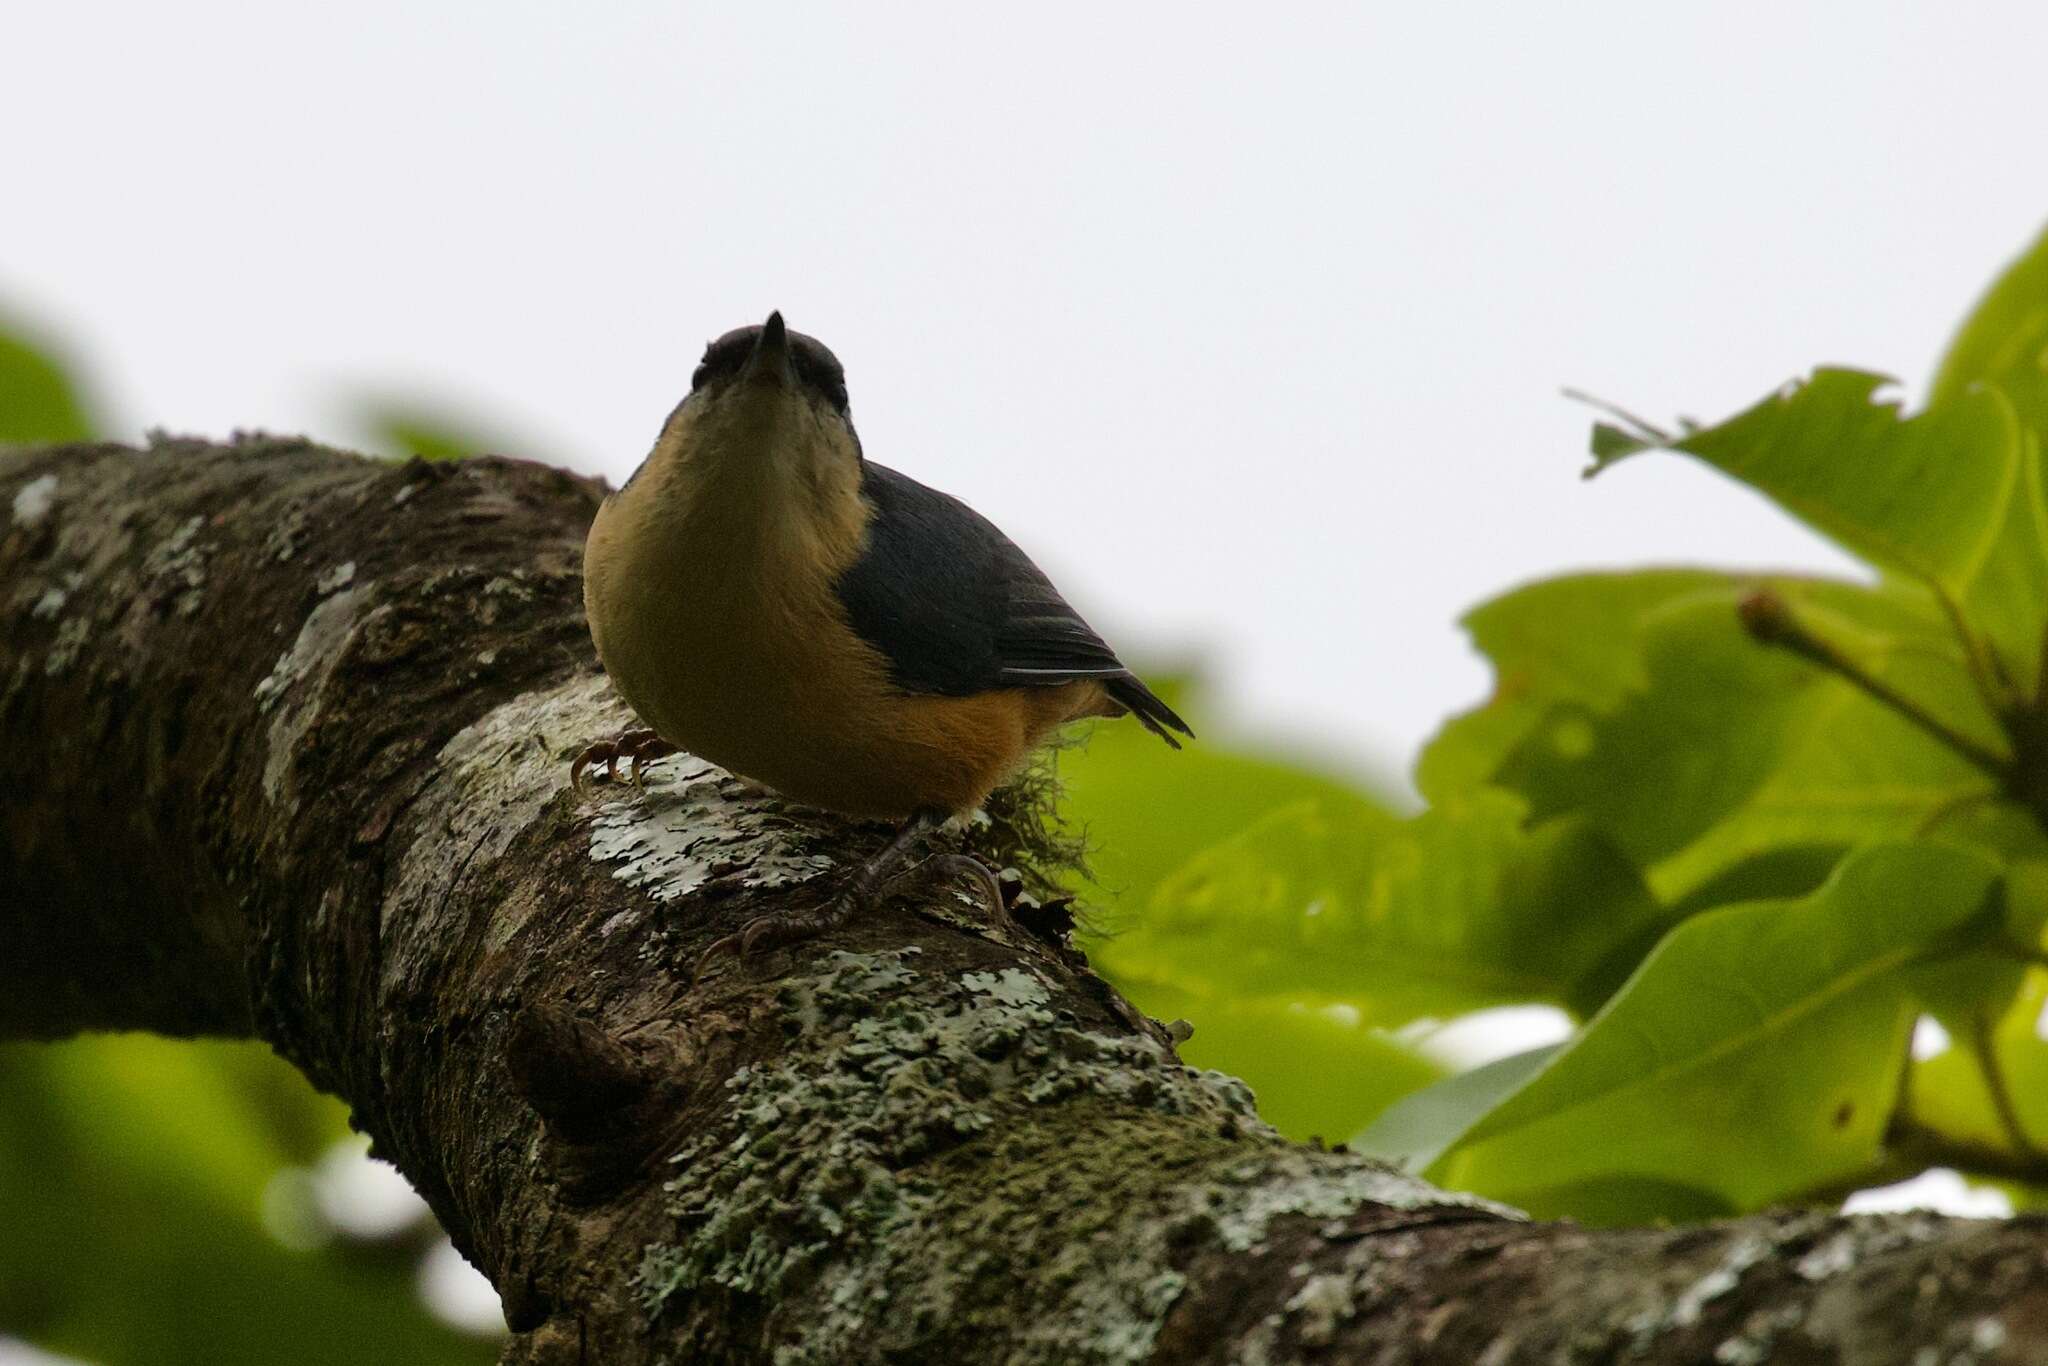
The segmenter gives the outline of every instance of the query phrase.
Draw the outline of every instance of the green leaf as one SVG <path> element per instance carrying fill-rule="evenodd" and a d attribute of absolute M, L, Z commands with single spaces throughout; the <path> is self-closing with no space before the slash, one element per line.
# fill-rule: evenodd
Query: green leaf
<path fill-rule="evenodd" d="M 1348 1144 L 1356 1152 L 1379 1158 L 1418 1174 L 1428 1169 L 1483 1116 L 1495 1108 L 1547 1066 L 1565 1045 L 1555 1044 L 1519 1052 L 1447 1078 L 1396 1101 Z"/>
<path fill-rule="evenodd" d="M 1765 493 L 1796 516 L 1875 565 L 1949 587 L 1959 601 L 1982 566 L 2021 475 L 2020 441 L 2011 405 L 1995 395 L 1968 392 L 1908 420 L 1895 403 L 1875 399 L 1876 390 L 1897 381 L 1869 372 L 1823 367 L 1738 416 L 1684 435 L 1669 448 L 1688 453 Z"/>
<path fill-rule="evenodd" d="M 2044 493 L 2041 452 L 2048 435 L 2048 235 L 2042 236 L 1996 281 L 1958 331 L 1937 372 L 1930 403 L 1936 406 L 1963 401 L 1975 387 L 1988 386 L 2003 394 L 2029 437 L 2024 454 L 2024 481 L 2001 529 L 1999 551 L 1986 567 L 1973 616 L 1996 642 L 2022 689 L 2038 686 L 2034 649 L 2048 596 L 2048 493 Z"/>
<path fill-rule="evenodd" d="M 1703 593 L 1730 594 L 1737 581 L 1725 574 L 1685 569 L 1655 569 L 1622 573 L 1589 573 L 1554 578 L 1523 587 L 1472 609 L 1462 620 L 1476 647 L 1492 662 L 1495 675 L 1493 694 L 1484 705 L 1451 720 L 1423 752 L 1415 772 L 1418 787 L 1431 801 L 1489 783 L 1507 755 L 1553 705 L 1568 701 L 1595 711 L 1609 711 L 1648 682 L 1639 630 L 1647 617 L 1673 602 Z"/>
<path fill-rule="evenodd" d="M 287 1247 L 268 1232 L 262 1215 L 269 1182 L 290 1164 L 311 1162 L 345 1130 L 340 1103 L 316 1094 L 292 1069 L 259 1044 L 193 1043 L 128 1035 L 89 1037 L 65 1043 L 0 1046 L 0 1205 L 8 1225 L 0 1243 L 0 1332 L 108 1366 L 337 1366 L 369 1360 L 400 1366 L 451 1366 L 495 1360 L 497 1344 L 458 1334 L 433 1318 L 417 1296 L 417 1243 L 338 1243 L 312 1251 Z"/>
<path fill-rule="evenodd" d="M 1085 888 L 1096 905 L 1141 907 L 1149 903 L 1160 883 L 1199 853 L 1283 807 L 1310 800 L 1338 809 L 1384 810 L 1384 798 L 1364 786 L 1308 764 L 1234 747 L 1203 724 L 1201 699 L 1184 680 L 1155 676 L 1151 682 L 1163 698 L 1192 719 L 1203 741 L 1175 752 L 1129 721 L 1098 723 L 1080 732 L 1077 742 L 1057 752 L 1064 816 L 1088 834 L 1092 878 Z"/>
<path fill-rule="evenodd" d="M 2038 447 L 1999 388 L 1986 386 L 1957 390 L 1915 417 L 1903 418 L 1897 403 L 1874 400 L 1889 378 L 1867 372 L 1824 368 L 1721 424 L 1687 433 L 1667 448 L 1688 453 L 1761 491 L 1798 518 L 1889 574 L 1905 575 L 1938 589 L 1996 649 L 2009 675 L 2030 685 L 2048 602 L 2048 500 L 2044 500 Z M 1598 439 L 1604 452 L 1589 474 L 1651 444 Z"/>
<path fill-rule="evenodd" d="M 1693 901 L 1699 888 L 1731 868 L 1786 846 L 1844 847 L 1875 838 L 1912 836 L 1926 829 L 1959 843 L 1990 841 L 1987 820 L 1959 818 L 1991 793 L 1991 781 L 1971 763 L 1840 677 L 1748 638 L 1735 612 L 1739 591 L 1727 586 L 1674 597 L 1645 615 L 1636 629 L 1644 682 L 1607 712 L 1577 701 L 1554 704 L 1490 777 L 1524 796 L 1535 819 L 1572 814 L 1590 821 L 1647 872 L 1651 888 L 1667 902 Z M 1873 589 L 1814 580 L 1774 579 L 1767 583 L 1807 624 L 1857 657 L 1872 674 L 1919 699 L 1946 724 L 1990 747 L 1999 743 L 1994 721 L 1967 683 L 1958 649 L 1926 593 L 1907 586 Z"/>
<path fill-rule="evenodd" d="M 1609 952 L 1661 914 L 1632 869 L 1603 839 L 1575 821 L 1525 827 L 1521 803 L 1496 790 L 1450 800 L 1405 822 L 1362 807 L 1329 809 L 1309 802 L 1285 809 L 1199 856 L 1161 888 L 1148 916 L 1132 932 L 1103 944 L 1097 952 L 1120 982 L 1164 985 L 1210 997 L 1305 996 L 1351 1006 L 1370 1024 L 1399 1024 L 1422 1016 L 1445 1017 L 1492 1004 L 1545 1000 L 1586 1007 L 1588 984 Z"/>
<path fill-rule="evenodd" d="M 2048 1171 L 2048 998 L 2048 968 L 2022 963 L 2013 952 L 2041 954 L 2048 911 L 2048 863 L 2030 859 L 2011 865 L 2006 872 L 2002 930 L 2005 944 L 1995 951 L 1972 952 L 1926 965 L 1915 972 L 1912 984 L 1921 1003 L 1949 1032 L 1950 1048 L 1912 1066 L 1903 1113 L 1909 1122 L 1959 1149 L 1978 1152 L 2006 1167 L 2030 1163 Z"/>
<path fill-rule="evenodd" d="M 1929 404 L 1938 405 L 1962 398 L 1973 385 L 1991 383 L 2003 390 L 2023 422 L 2037 431 L 2048 430 L 2048 233 L 2042 235 L 1993 283 L 1958 330 L 1938 368 Z"/>
<path fill-rule="evenodd" d="M 1654 447 L 1658 439 L 1647 435 L 1640 435 L 1613 424 L 1597 422 L 1592 431 L 1589 448 L 1590 452 L 1595 458 L 1595 469 L 1602 469 L 1618 460 Z"/>
<path fill-rule="evenodd" d="M 1383 809 L 1378 799 L 1362 787 L 1304 764 L 1234 748 L 1196 718 L 1203 743 L 1175 752 L 1135 725 L 1107 723 L 1092 727 L 1057 755 L 1064 816 L 1088 834 L 1091 877 L 1075 886 L 1112 933 L 1091 935 L 1087 944 L 1097 967 L 1143 1010 L 1160 1019 L 1189 1019 L 1196 1031 L 1181 1051 L 1190 1062 L 1238 1075 L 1254 1089 L 1262 1116 L 1291 1137 L 1340 1137 L 1355 1130 L 1396 1097 L 1437 1078 L 1443 1069 L 1360 1019 L 1347 1005 L 1295 988 L 1257 996 L 1220 988 L 1205 976 L 1161 972 L 1152 953 L 1157 925 L 1138 914 L 1169 876 L 1199 854 L 1281 808 L 1310 802 L 1370 819 Z M 1203 708 L 1186 680 L 1154 673 L 1154 689 L 1185 714 L 1198 718 Z"/>
<path fill-rule="evenodd" d="M 1817 678 L 1812 668 L 1794 657 L 1759 647 L 1740 629 L 1731 592 L 1694 595 L 1657 613 L 1640 635 L 1646 676 L 1642 689 L 1605 714 L 1583 704 L 1565 703 L 1548 709 L 1541 725 L 1511 753 L 1493 778 L 1528 798 L 1533 819 L 1578 812 L 1609 834 L 1638 865 L 1646 868 L 1677 852 L 1742 804 L 1776 768 L 1804 692 Z"/>
<path fill-rule="evenodd" d="M 1915 977 L 1915 985 L 1925 1005 L 1950 1033 L 1950 1047 L 1925 1061 L 1915 1061 L 1909 1072 L 1901 1115 L 1912 1125 L 1939 1136 L 1960 1151 L 1975 1151 L 2008 1163 L 2033 1157 L 2024 1145 L 2048 1152 L 2048 1048 L 2034 1032 L 2048 998 L 2048 974 L 1985 954 L 1974 954 Z M 1994 1091 L 1993 1070 L 2002 1078 L 2014 1113 L 2010 1122 Z"/>
<path fill-rule="evenodd" d="M 57 444 L 89 440 L 94 430 L 78 393 L 64 368 L 52 357 L 20 337 L 0 332 L 0 445 Z"/>
<path fill-rule="evenodd" d="M 1745 1210 L 1853 1179 L 1877 1162 L 1899 1083 L 1914 1007 L 1907 968 L 1990 913 L 1997 867 L 1979 856 L 1935 846 L 1894 844 L 1867 848 L 1843 863 L 1825 885 L 1806 898 L 1731 906 L 1697 916 L 1675 929 L 1623 989 L 1541 1073 L 1476 1123 L 1431 1173 L 1454 1186 L 1487 1194 L 1544 1215 L 1568 1212 L 1564 1192 L 1607 1191 L 1602 1217 L 1681 1217 L 1698 1212 L 1687 1191 Z"/>
<path fill-rule="evenodd" d="M 370 447 L 400 458 L 418 456 L 427 460 L 453 460 L 486 453 L 524 452 L 527 447 L 470 419 L 454 414 L 439 406 L 408 399 L 373 397 L 358 400 L 354 418 L 366 433 Z"/>

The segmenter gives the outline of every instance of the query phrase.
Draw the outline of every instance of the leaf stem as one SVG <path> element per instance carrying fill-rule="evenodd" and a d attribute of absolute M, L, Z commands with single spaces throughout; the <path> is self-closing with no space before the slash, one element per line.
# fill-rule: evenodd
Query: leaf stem
<path fill-rule="evenodd" d="M 1998 945 L 1996 950 L 1999 954 L 2031 967 L 2048 970 L 2048 951 L 2015 943 L 2008 937 Z"/>
<path fill-rule="evenodd" d="M 1997 1056 L 1994 1023 L 1980 1014 L 1973 1022 L 1972 1045 L 1995 1110 L 2013 1148 L 2032 1165 L 2048 1165 L 2048 1156 L 2032 1140 L 2018 1111 Z"/>
<path fill-rule="evenodd" d="M 1981 806 L 1996 803 L 2003 795 L 1997 788 L 1984 791 L 1968 793 L 1949 799 L 1929 812 L 1914 828 L 1915 838 L 1925 838 L 1933 834 L 1946 821 L 1962 812 Z"/>
<path fill-rule="evenodd" d="M 1587 405 L 1632 427 L 1638 437 L 1649 437 L 1658 445 L 1668 447 L 1676 441 L 1677 437 L 1616 404 L 1575 388 L 1565 387 L 1560 391 L 1565 398 Z"/>
<path fill-rule="evenodd" d="M 1885 1179 L 1902 1179 L 1934 1165 L 1952 1168 L 1967 1174 L 2039 1185 L 2048 1183 L 2048 1163 L 2038 1155 L 2016 1154 L 1946 1135 L 1909 1119 L 1899 1118 L 1893 1120 L 1885 1138 L 1889 1157 L 1880 1170 L 1857 1184 L 1858 1188 Z"/>
<path fill-rule="evenodd" d="M 1930 580 L 1925 581 L 1942 610 L 1963 649 L 1969 673 L 1981 698 L 1994 715 L 2007 715 L 2018 698 L 2017 689 L 2001 658 L 1970 626 L 1959 605 L 1943 586 Z M 2044 640 L 2044 650 L 2048 650 L 2048 640 Z"/>
<path fill-rule="evenodd" d="M 1836 674 L 1933 737 L 1998 781 L 2002 790 L 2010 785 L 2011 760 L 1965 736 L 1883 681 L 1800 622 L 1782 596 L 1766 588 L 1759 588 L 1743 598 L 1737 609 L 1746 632 L 1760 643 L 1780 647 Z"/>
<path fill-rule="evenodd" d="M 2037 712 L 2048 712 L 2048 625 L 2044 625 L 2042 635 L 2033 702 L 2033 709 Z"/>

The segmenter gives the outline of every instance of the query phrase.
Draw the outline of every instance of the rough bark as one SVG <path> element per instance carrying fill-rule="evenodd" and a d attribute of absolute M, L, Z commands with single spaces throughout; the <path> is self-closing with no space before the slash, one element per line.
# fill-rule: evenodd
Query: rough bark
<path fill-rule="evenodd" d="M 512 461 L 380 465 L 292 440 L 34 451 L 0 465 L 0 1035 L 51 1038 L 90 1028 L 258 1035 L 339 1096 L 504 1295 L 516 1361 L 1487 1362 L 2048 1362 L 2048 1224 L 1786 1214 L 1684 1229 L 1597 1231 L 1520 1220 L 1347 1155 L 1287 1144 L 1258 1122 L 1241 1084 L 1182 1066 L 1165 1031 L 1135 1013 L 1047 929 L 986 917 L 964 883 L 915 886 L 828 939 L 689 980 L 697 951 L 763 908 L 824 896 L 834 868 L 881 838 L 875 829 L 788 808 L 685 756 L 657 766 L 646 789 L 579 796 L 565 783 L 570 755 L 629 720 L 596 669 L 580 614 L 579 541 L 601 491 L 567 473 Z"/>

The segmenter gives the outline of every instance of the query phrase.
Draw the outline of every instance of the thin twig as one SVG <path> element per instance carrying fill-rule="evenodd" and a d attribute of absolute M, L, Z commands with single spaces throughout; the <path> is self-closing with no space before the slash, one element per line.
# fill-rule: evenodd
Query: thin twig
<path fill-rule="evenodd" d="M 2009 711 L 2016 697 L 2016 688 L 2000 657 L 1970 626 L 1959 605 L 1942 585 L 1928 578 L 1925 583 L 1932 592 L 1964 650 L 1967 670 L 1981 697 L 1994 715 L 2003 716 Z"/>
<path fill-rule="evenodd" d="M 2028 1133 L 2013 1099 L 1997 1057 L 1994 1022 L 1980 1013 L 1973 1022 L 1972 1047 L 1985 1078 L 1988 1091 L 2002 1126 L 2015 1150 L 2032 1163 L 2048 1166 L 2048 1155 L 2035 1145 Z"/>
<path fill-rule="evenodd" d="M 1668 446 L 1677 441 L 1677 437 L 1618 405 L 1578 389 L 1567 387 L 1561 390 L 1562 396 L 1594 408 L 1634 428 L 1637 435 L 1650 437 L 1661 445 Z"/>
<path fill-rule="evenodd" d="M 2002 790 L 2009 778 L 2012 761 L 1959 732 L 1880 679 L 1801 623 L 1781 596 L 1767 589 L 1760 589 L 1746 596 L 1737 607 L 1744 627 L 1759 642 L 1783 648 L 1842 677 L 1997 780 Z"/>

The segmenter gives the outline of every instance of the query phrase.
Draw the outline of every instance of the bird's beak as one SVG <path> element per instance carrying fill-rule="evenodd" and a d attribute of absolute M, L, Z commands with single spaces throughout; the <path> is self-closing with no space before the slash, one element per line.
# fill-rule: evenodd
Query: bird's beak
<path fill-rule="evenodd" d="M 788 387 L 793 379 L 787 331 L 781 314 L 777 311 L 770 314 L 741 372 L 742 382 L 772 380 Z"/>

